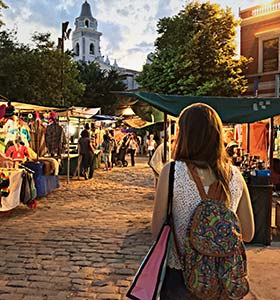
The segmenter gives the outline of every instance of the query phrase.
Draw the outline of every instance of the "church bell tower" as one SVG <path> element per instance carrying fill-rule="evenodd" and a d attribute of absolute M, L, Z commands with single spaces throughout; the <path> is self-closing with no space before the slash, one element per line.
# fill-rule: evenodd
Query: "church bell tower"
<path fill-rule="evenodd" d="M 97 31 L 97 20 L 92 16 L 90 4 L 86 1 L 82 5 L 80 16 L 75 19 L 75 29 L 72 35 L 72 44 L 74 52 L 74 60 L 77 61 L 91 62 L 95 60 L 99 61 L 101 59 L 100 44 L 100 37 L 103 34 Z"/>

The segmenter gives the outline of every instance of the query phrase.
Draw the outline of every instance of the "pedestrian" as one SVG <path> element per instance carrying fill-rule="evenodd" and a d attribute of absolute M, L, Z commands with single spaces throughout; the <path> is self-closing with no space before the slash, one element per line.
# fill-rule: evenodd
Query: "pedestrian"
<path fill-rule="evenodd" d="M 89 132 L 88 130 L 84 130 L 81 132 L 81 136 L 78 141 L 78 149 L 79 153 L 82 157 L 81 164 L 81 172 L 85 179 L 90 179 L 93 177 L 94 169 L 94 150 L 91 144 L 89 136 Z"/>
<path fill-rule="evenodd" d="M 147 141 L 147 147 L 149 158 L 148 164 L 149 163 L 155 151 L 157 145 L 155 139 L 154 141 L 154 136 L 152 133 L 149 137 L 149 139 Z"/>
<path fill-rule="evenodd" d="M 135 166 L 135 154 L 138 148 L 138 143 L 137 138 L 135 133 L 130 133 L 126 143 L 127 143 L 128 147 L 128 152 L 130 153 L 131 159 L 131 166 Z"/>
<path fill-rule="evenodd" d="M 89 123 L 85 123 L 84 128 L 81 133 L 81 135 L 82 133 L 83 135 L 86 130 L 90 135 L 90 128 Z"/>
<path fill-rule="evenodd" d="M 103 150 L 103 161 L 105 165 L 104 170 L 105 171 L 109 171 L 111 170 L 110 165 L 110 159 L 112 147 L 112 142 L 111 144 L 110 138 L 108 134 L 104 134 L 103 137 L 103 141 L 101 145 L 101 149 Z"/>
<path fill-rule="evenodd" d="M 197 299 L 187 289 L 184 282 L 182 270 L 182 265 L 179 260 L 178 252 L 184 254 L 185 252 L 184 243 L 186 235 L 186 230 L 192 214 L 197 206 L 201 201 L 201 198 L 188 166 L 191 164 L 198 175 L 207 194 L 211 186 L 221 182 L 224 197 L 220 199 L 233 211 L 236 212 L 239 218 L 241 227 L 243 240 L 248 242 L 252 239 L 254 232 L 254 222 L 250 198 L 246 184 L 240 172 L 236 166 L 231 165 L 225 150 L 223 142 L 223 130 L 222 123 L 216 111 L 209 106 L 201 103 L 197 103 L 190 106 L 181 112 L 178 123 L 178 132 L 176 141 L 174 147 L 173 157 L 175 161 L 175 166 L 173 196 L 172 205 L 173 227 L 172 229 L 174 233 L 168 258 L 166 273 L 161 292 L 160 300 L 175 300 Z M 152 222 L 152 229 L 153 237 L 157 236 L 162 225 L 166 217 L 168 201 L 168 188 L 170 163 L 167 163 L 163 168 L 159 178 L 155 199 Z"/>
<path fill-rule="evenodd" d="M 117 159 L 117 144 L 116 140 L 114 136 L 114 130 L 112 129 L 110 130 L 108 131 L 110 132 L 108 132 L 111 144 L 111 154 L 109 158 L 110 163 L 110 167 L 113 168 L 114 164 L 116 165 Z"/>

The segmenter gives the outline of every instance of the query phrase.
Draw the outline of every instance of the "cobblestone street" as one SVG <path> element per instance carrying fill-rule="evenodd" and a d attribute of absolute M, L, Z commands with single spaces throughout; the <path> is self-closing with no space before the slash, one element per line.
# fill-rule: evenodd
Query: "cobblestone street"
<path fill-rule="evenodd" d="M 0 300 L 55 300 L 108 299 L 115 300 L 126 299 L 125 294 L 132 278 L 151 242 L 150 225 L 154 193 L 153 184 L 153 175 L 146 162 L 147 158 L 137 158 L 136 167 L 114 168 L 110 173 L 99 169 L 92 180 L 74 179 L 67 185 L 65 178 L 61 178 L 60 183 L 61 187 L 48 196 L 39 200 L 37 208 L 33 210 L 23 206 L 18 207 L 10 213 L 1 216 L 0 247 Z M 264 248 L 251 247 L 248 252 L 249 264 L 252 277 L 252 292 L 246 299 L 255 299 L 276 300 L 280 293 L 279 286 L 279 247 Z M 272 280 L 276 283 L 268 288 L 268 280 Z M 267 270 L 267 276 L 259 269 Z M 271 290 L 267 294 L 266 289 Z"/>

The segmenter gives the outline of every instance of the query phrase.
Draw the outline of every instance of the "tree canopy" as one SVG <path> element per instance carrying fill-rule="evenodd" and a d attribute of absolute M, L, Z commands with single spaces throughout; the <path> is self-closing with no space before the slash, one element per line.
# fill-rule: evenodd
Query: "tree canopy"
<path fill-rule="evenodd" d="M 233 96 L 237 96 L 245 92 L 247 87 L 247 81 L 244 72 L 251 61 L 244 57 L 237 57 L 236 52 L 235 38 L 237 22 L 230 8 L 222 9 L 218 4 L 191 2 L 186 7 L 175 16 L 166 18 L 160 19 L 158 23 L 158 37 L 155 42 L 155 51 L 153 55 L 152 63 L 144 66 L 142 71 L 137 80 L 143 89 L 154 92 L 167 94 L 192 95 Z"/>
<path fill-rule="evenodd" d="M 50 33 L 34 33 L 32 39 L 34 45 L 18 43 L 16 30 L 2 30 L 0 33 L 0 95 L 5 97 L 13 101 L 41 104 L 46 106 L 63 105 L 67 106 L 76 105 L 92 107 L 101 107 L 104 113 L 112 114 L 115 112 L 116 96 L 110 91 L 120 91 L 126 88 L 122 77 L 117 70 L 113 69 L 107 70 L 103 70 L 97 62 L 90 63 L 80 62 L 74 62 L 71 51 L 61 52 L 61 46 L 56 46 L 52 40 Z M 1 9 L 5 9 L 8 7 L 0 0 L 0 28 L 3 23 L 1 20 Z"/>
<path fill-rule="evenodd" d="M 6 9 L 9 7 L 1 0 L 0 1 L 0 18 L 2 17 L 1 11 L 2 9 Z M 5 24 L 3 22 L 3 21 L 0 19 L 0 27 Z"/>
<path fill-rule="evenodd" d="M 91 107 L 101 107 L 102 114 L 114 114 L 116 107 L 117 98 L 111 91 L 123 91 L 126 87 L 122 80 L 123 80 L 118 71 L 114 69 L 107 70 L 101 69 L 98 63 L 94 62 L 89 64 L 84 62 L 79 62 L 79 69 L 80 73 L 79 77 L 79 81 L 85 85 L 85 91 L 83 96 L 81 97 L 80 104 L 84 106 Z"/>
<path fill-rule="evenodd" d="M 30 46 L 18 43 L 16 36 L 16 32 L 10 31 L 2 31 L 0 34 L 0 94 L 5 96 L 11 100 L 29 103 L 39 103 L 45 105 L 72 105 L 77 99 L 81 97 L 84 91 L 84 85 L 78 81 L 79 72 L 76 64 L 69 55 L 62 53 L 57 49 L 52 41 L 50 41 L 50 34 L 34 33 L 33 40 L 35 44 L 35 48 L 30 48 Z"/>

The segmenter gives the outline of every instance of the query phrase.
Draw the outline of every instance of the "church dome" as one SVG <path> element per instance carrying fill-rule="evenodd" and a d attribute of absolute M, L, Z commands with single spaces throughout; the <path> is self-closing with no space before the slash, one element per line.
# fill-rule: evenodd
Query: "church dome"
<path fill-rule="evenodd" d="M 85 1 L 82 6 L 80 17 L 84 17 L 93 18 L 92 16 L 90 4 L 86 1 Z"/>

